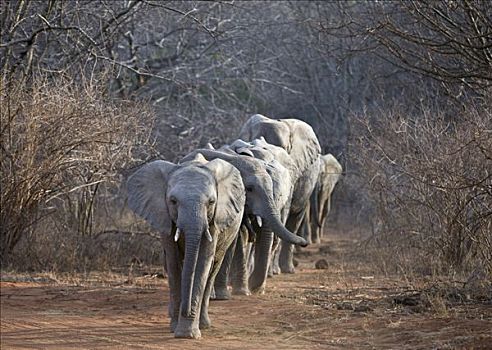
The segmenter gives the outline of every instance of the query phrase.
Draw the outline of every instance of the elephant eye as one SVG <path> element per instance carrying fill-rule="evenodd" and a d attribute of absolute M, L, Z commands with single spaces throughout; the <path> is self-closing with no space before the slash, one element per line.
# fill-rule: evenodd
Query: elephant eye
<path fill-rule="evenodd" d="M 215 203 L 216 201 L 216 200 L 212 198 L 212 199 L 209 200 L 209 204 L 211 205 Z"/>
<path fill-rule="evenodd" d="M 177 199 L 173 196 L 171 196 L 170 199 L 170 201 L 172 205 L 176 205 L 177 203 Z"/>
<path fill-rule="evenodd" d="M 253 191 L 253 187 L 251 186 L 246 186 L 245 188 L 247 192 L 252 192 Z"/>

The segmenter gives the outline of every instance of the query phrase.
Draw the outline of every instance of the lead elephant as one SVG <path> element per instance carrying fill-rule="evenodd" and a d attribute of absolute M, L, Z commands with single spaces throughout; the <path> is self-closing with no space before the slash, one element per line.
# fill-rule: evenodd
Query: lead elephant
<path fill-rule="evenodd" d="M 317 183 L 310 199 L 310 215 L 306 217 L 303 223 L 303 236 L 310 242 L 319 243 L 323 231 L 326 218 L 330 211 L 331 205 L 331 196 L 335 187 L 339 180 L 343 171 L 342 167 L 335 157 L 331 154 L 326 154 L 321 157 L 322 163 L 321 169 Z"/>
<path fill-rule="evenodd" d="M 236 239 L 243 215 L 245 202 L 245 191 L 239 171 L 230 164 L 219 159 L 208 161 L 198 154 L 189 161 L 178 165 L 164 161 L 154 161 L 143 166 L 130 177 L 127 182 L 129 207 L 149 222 L 161 235 L 170 288 L 169 312 L 171 320 L 171 329 L 176 337 L 197 338 L 201 336 L 200 328 L 206 328 L 210 326 L 208 311 L 209 298 L 215 277 L 220 267 L 226 251 Z"/>
<path fill-rule="evenodd" d="M 287 151 L 293 161 L 299 176 L 294 186 L 292 200 L 286 226 L 289 231 L 298 233 L 300 228 L 308 206 L 310 196 L 316 184 L 319 173 L 321 148 L 316 135 L 310 125 L 300 120 L 294 119 L 271 119 L 259 114 L 256 114 L 249 118 L 244 125 L 240 132 L 239 137 L 244 140 L 249 141 L 263 137 L 268 143 L 281 147 Z M 283 239 L 279 260 L 281 272 L 294 273 L 293 256 L 293 245 Z"/>

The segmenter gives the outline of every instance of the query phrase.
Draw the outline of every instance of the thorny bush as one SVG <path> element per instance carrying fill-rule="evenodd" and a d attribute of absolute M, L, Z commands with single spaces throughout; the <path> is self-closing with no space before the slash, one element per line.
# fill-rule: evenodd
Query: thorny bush
<path fill-rule="evenodd" d="M 354 118 L 354 154 L 364 180 L 369 198 L 374 205 L 373 240 L 382 250 L 397 258 L 393 265 L 403 270 L 433 275 L 441 273 L 492 276 L 492 111 L 490 102 L 476 106 L 467 106 L 458 116 L 424 110 L 420 115 L 409 116 L 399 112 L 381 113 L 377 118 L 366 115 Z"/>

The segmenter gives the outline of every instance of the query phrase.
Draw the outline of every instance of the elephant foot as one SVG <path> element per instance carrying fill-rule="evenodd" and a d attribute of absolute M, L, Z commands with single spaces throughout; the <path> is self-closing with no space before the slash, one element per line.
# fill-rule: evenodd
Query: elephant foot
<path fill-rule="evenodd" d="M 295 273 L 295 269 L 292 263 L 291 264 L 283 265 L 280 266 L 280 269 L 282 273 L 294 274 Z"/>
<path fill-rule="evenodd" d="M 263 294 L 265 289 L 266 282 L 266 278 L 264 279 L 258 279 L 250 278 L 249 281 L 249 288 L 252 294 Z"/>
<path fill-rule="evenodd" d="M 177 327 L 178 323 L 178 322 L 179 321 L 175 320 L 172 319 L 170 323 L 170 332 L 173 333 L 174 333 Z"/>
<path fill-rule="evenodd" d="M 269 269 L 267 275 L 268 278 L 272 278 L 274 274 L 273 271 L 273 269 Z"/>
<path fill-rule="evenodd" d="M 253 283 L 251 280 L 250 283 L 250 290 L 252 294 L 264 294 L 265 290 L 265 287 L 266 283 Z"/>
<path fill-rule="evenodd" d="M 280 268 L 277 264 L 273 264 L 272 269 L 273 275 L 279 275 L 281 273 L 281 269 Z"/>
<path fill-rule="evenodd" d="M 314 238 L 312 242 L 313 244 L 317 244 L 321 243 L 321 241 L 319 237 L 315 237 L 317 238 Z"/>
<path fill-rule="evenodd" d="M 233 288 L 232 293 L 234 295 L 244 295 L 248 296 L 252 294 L 251 293 L 247 287 L 242 287 L 240 288 Z"/>
<path fill-rule="evenodd" d="M 263 286 L 256 288 L 253 289 L 252 287 L 251 292 L 252 294 L 263 295 L 265 292 L 265 287 Z"/>
<path fill-rule="evenodd" d="M 180 338 L 197 339 L 201 338 L 201 332 L 198 328 L 186 330 L 182 330 L 178 328 L 175 332 L 174 334 L 175 338 Z"/>
<path fill-rule="evenodd" d="M 194 324 L 194 320 L 192 319 L 180 319 L 180 320 L 174 332 L 175 339 L 176 338 L 184 338 L 199 339 L 201 336 L 201 332 L 199 328 L 195 325 Z"/>
<path fill-rule="evenodd" d="M 231 298 L 231 294 L 229 290 L 226 288 L 215 288 L 215 292 L 212 298 L 212 296 L 211 295 L 210 299 L 215 300 L 228 300 Z"/>
<path fill-rule="evenodd" d="M 201 315 L 200 320 L 200 329 L 205 329 L 210 328 L 211 324 L 211 321 L 208 315 Z"/>

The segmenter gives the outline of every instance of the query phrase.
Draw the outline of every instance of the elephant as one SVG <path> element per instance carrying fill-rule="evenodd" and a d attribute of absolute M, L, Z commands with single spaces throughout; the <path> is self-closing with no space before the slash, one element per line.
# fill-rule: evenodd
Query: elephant
<path fill-rule="evenodd" d="M 288 199 L 283 198 L 280 200 L 275 194 L 272 176 L 275 172 L 273 165 L 265 161 L 250 156 L 250 155 L 239 154 L 229 146 L 225 146 L 218 150 L 208 148 L 195 150 L 181 160 L 181 162 L 190 160 L 198 153 L 202 154 L 207 160 L 220 159 L 227 161 L 239 170 L 244 185 L 246 190 L 245 217 L 245 222 L 251 222 L 256 232 L 262 228 L 266 232 L 270 232 L 270 234 L 263 234 L 256 238 L 257 244 L 264 246 L 263 251 L 269 251 L 272 239 L 274 233 L 288 243 L 303 246 L 307 245 L 306 240 L 286 229 L 282 220 L 282 214 L 279 205 L 279 201 Z M 253 277 L 248 280 L 252 287 L 252 292 L 262 292 L 262 279 Z M 227 294 L 226 291 L 215 290 L 216 294 Z M 236 287 L 233 284 L 233 293 Z"/>
<path fill-rule="evenodd" d="M 310 215 L 305 217 L 303 224 L 303 236 L 309 241 L 307 242 L 319 243 L 323 230 L 327 215 L 329 214 L 331 206 L 331 196 L 334 189 L 341 176 L 343 170 L 342 167 L 335 157 L 331 154 L 326 154 L 321 157 L 322 163 L 321 170 L 314 190 L 310 198 Z"/>
<path fill-rule="evenodd" d="M 321 162 L 320 158 L 321 154 L 321 148 L 316 135 L 310 125 L 300 120 L 294 119 L 271 119 L 259 114 L 255 114 L 246 121 L 239 134 L 240 138 L 246 141 L 249 141 L 263 137 L 266 142 L 283 148 L 290 156 L 299 175 L 294 185 L 292 200 L 288 217 L 286 224 L 286 228 L 292 232 L 299 232 L 308 206 L 309 200 L 317 181 L 320 169 Z M 279 263 L 281 271 L 285 273 L 294 273 L 293 256 L 294 246 L 288 242 L 283 240 L 281 244 Z"/>
<path fill-rule="evenodd" d="M 208 313 L 209 298 L 214 281 L 226 252 L 236 239 L 244 212 L 246 193 L 239 171 L 229 163 L 220 159 L 207 161 L 201 154 L 197 154 L 187 162 L 176 164 L 161 160 L 154 161 L 141 167 L 127 180 L 128 204 L 131 209 L 146 220 L 152 227 L 160 232 L 169 282 L 170 298 L 168 308 L 171 321 L 171 329 L 175 337 L 201 338 L 201 329 L 210 327 L 210 319 Z"/>
<path fill-rule="evenodd" d="M 229 145 L 225 145 L 221 149 L 232 150 L 238 154 L 253 157 L 261 160 L 266 163 L 268 173 L 272 179 L 273 187 L 273 193 L 276 205 L 280 211 L 282 224 L 286 223 L 287 217 L 290 210 L 290 206 L 295 181 L 297 174 L 292 160 L 285 150 L 280 147 L 269 144 L 263 139 L 254 140 L 250 143 L 239 139 Z M 249 278 L 249 287 L 252 292 L 261 293 L 265 290 L 267 275 L 272 275 L 273 271 L 268 268 L 272 266 L 272 253 L 276 248 L 278 244 L 278 237 L 266 226 L 260 227 L 253 225 L 256 239 L 252 252 L 254 261 L 252 265 L 251 274 Z"/>

